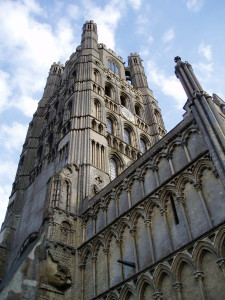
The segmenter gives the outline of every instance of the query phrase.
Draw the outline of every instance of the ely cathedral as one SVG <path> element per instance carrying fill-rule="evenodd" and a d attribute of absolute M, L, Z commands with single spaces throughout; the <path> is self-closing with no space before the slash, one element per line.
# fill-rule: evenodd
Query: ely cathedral
<path fill-rule="evenodd" d="M 55 63 L 51 66 L 42 98 L 29 126 L 23 147 L 5 218 L 0 234 L 0 299 L 81 300 L 95 299 L 108 300 L 160 299 L 179 300 L 225 300 L 225 103 L 217 95 L 209 96 L 202 88 L 189 63 L 182 61 L 180 57 L 175 58 L 175 72 L 187 95 L 183 120 L 167 134 L 158 103 L 149 87 L 140 56 L 136 53 L 131 53 L 126 67 L 122 58 L 103 44 L 98 43 L 97 26 L 92 20 L 84 23 L 81 43 L 65 64 Z"/>

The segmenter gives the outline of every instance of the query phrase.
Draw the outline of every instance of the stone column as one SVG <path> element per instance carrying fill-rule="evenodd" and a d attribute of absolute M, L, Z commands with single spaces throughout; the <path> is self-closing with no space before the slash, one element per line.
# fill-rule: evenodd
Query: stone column
<path fill-rule="evenodd" d="M 185 153 L 187 157 L 188 162 L 191 162 L 191 158 L 187 147 L 187 142 L 182 142 L 182 144 L 181 144 L 185 151 Z"/>
<path fill-rule="evenodd" d="M 168 237 L 170 247 L 170 251 L 173 252 L 173 247 L 170 233 L 169 226 L 168 227 L 167 213 L 166 209 L 160 209 L 160 212 L 161 214 L 164 218 L 165 223 Z"/>
<path fill-rule="evenodd" d="M 200 197 L 203 208 L 204 211 L 209 225 L 211 229 L 212 225 L 211 219 L 210 217 L 207 206 L 206 205 L 205 201 L 202 194 L 202 185 L 200 181 L 198 182 L 194 185 L 194 186 L 198 192 Z"/>
<path fill-rule="evenodd" d="M 144 178 L 143 177 L 139 177 L 139 180 L 141 184 L 142 196 L 143 197 L 145 197 L 145 193 L 144 182 Z"/>
<path fill-rule="evenodd" d="M 97 294 L 96 278 L 96 262 L 97 258 L 96 256 L 92 256 L 91 259 L 92 259 L 93 269 L 93 286 L 94 296 L 98 295 Z"/>
<path fill-rule="evenodd" d="M 79 268 L 81 272 L 81 300 L 84 300 L 84 276 L 85 264 L 81 264 L 80 266 L 79 264 Z"/>
<path fill-rule="evenodd" d="M 130 232 L 130 233 L 132 237 L 133 245 L 134 249 L 135 259 L 136 272 L 140 271 L 139 270 L 138 256 L 136 244 L 136 231 L 135 229 L 131 229 Z"/>
<path fill-rule="evenodd" d="M 120 239 L 121 240 L 117 240 L 117 244 L 119 249 L 120 255 L 120 259 L 122 260 L 123 259 L 122 256 L 122 247 L 121 249 L 122 244 L 122 240 Z M 123 269 L 123 264 L 120 264 L 121 279 L 122 282 L 124 280 Z"/>
<path fill-rule="evenodd" d="M 145 226 L 147 227 L 149 240 L 151 253 L 152 255 L 152 262 L 155 263 L 155 256 L 153 243 L 152 236 L 151 226 L 152 226 L 151 220 L 147 219 L 145 222 Z"/>
<path fill-rule="evenodd" d="M 129 207 L 130 209 L 132 205 L 131 198 L 131 190 L 132 189 L 128 188 L 126 189 L 128 202 Z"/>
<path fill-rule="evenodd" d="M 172 175 L 176 173 L 175 172 L 172 160 L 172 154 L 167 154 L 167 156 L 166 157 L 169 162 L 170 167 L 171 169 Z"/>
<path fill-rule="evenodd" d="M 182 300 L 181 290 L 182 288 L 182 283 L 180 282 L 176 282 L 173 284 L 173 288 L 176 290 L 177 296 L 177 300 Z"/>
<path fill-rule="evenodd" d="M 86 223 L 82 223 L 82 232 L 83 244 L 86 240 Z"/>
<path fill-rule="evenodd" d="M 156 167 L 153 167 L 153 170 L 155 175 L 157 186 L 159 186 L 159 181 L 158 174 L 157 170 L 158 172 L 158 167 L 154 166 Z"/>
<path fill-rule="evenodd" d="M 194 271 L 194 275 L 193 273 L 195 279 L 198 281 L 201 293 L 201 296 L 202 300 L 205 300 L 204 288 L 203 286 L 204 272 L 200 271 L 196 271 L 195 273 Z"/>
<path fill-rule="evenodd" d="M 107 274 L 107 279 L 106 277 L 107 285 L 107 289 L 111 288 L 110 287 L 110 277 L 109 262 L 109 249 L 105 249 L 104 251 L 105 251 L 106 260 Z"/>
<path fill-rule="evenodd" d="M 187 217 L 185 205 L 184 197 L 178 197 L 177 196 L 176 201 L 179 203 L 181 207 L 183 216 L 187 230 L 190 242 L 192 240 L 192 236 L 190 228 Z"/>

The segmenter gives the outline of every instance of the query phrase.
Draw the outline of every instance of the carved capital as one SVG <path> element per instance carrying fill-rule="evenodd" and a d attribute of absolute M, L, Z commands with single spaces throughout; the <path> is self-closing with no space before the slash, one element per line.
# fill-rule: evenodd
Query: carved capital
<path fill-rule="evenodd" d="M 136 230 L 135 229 L 131 229 L 130 232 L 131 236 L 134 237 L 135 237 L 136 233 Z"/>
<path fill-rule="evenodd" d="M 144 181 L 144 177 L 139 177 L 139 181 L 145 182 Z"/>
<path fill-rule="evenodd" d="M 221 258 L 216 261 L 217 265 L 221 268 L 225 268 L 225 258 Z"/>
<path fill-rule="evenodd" d="M 194 183 L 194 186 L 198 192 L 199 191 L 202 190 L 202 186 L 201 181 L 198 181 L 198 183 L 197 181 L 195 185 Z"/>
<path fill-rule="evenodd" d="M 187 145 L 187 143 L 188 142 L 185 141 L 181 142 L 181 146 L 184 147 L 188 146 Z"/>
<path fill-rule="evenodd" d="M 95 262 L 97 260 L 97 256 L 93 255 L 91 258 L 91 260 Z"/>
<path fill-rule="evenodd" d="M 178 291 L 181 291 L 182 285 L 182 283 L 180 282 L 176 282 L 173 284 L 173 288 Z"/>
<path fill-rule="evenodd" d="M 170 153 L 166 155 L 167 160 L 171 160 L 172 158 L 172 154 Z"/>
<path fill-rule="evenodd" d="M 163 298 L 163 296 L 161 292 L 156 292 L 153 294 L 153 298 L 159 300 Z"/>
<path fill-rule="evenodd" d="M 152 225 L 152 223 L 150 219 L 146 219 L 145 222 L 145 226 L 147 227 L 151 227 Z"/>
<path fill-rule="evenodd" d="M 200 271 L 197 271 L 193 273 L 194 278 L 198 281 L 202 281 L 204 278 L 204 272 Z"/>
<path fill-rule="evenodd" d="M 185 201 L 184 202 L 184 197 L 182 196 L 177 196 L 176 199 L 177 203 L 182 204 L 180 205 L 184 205 Z"/>
<path fill-rule="evenodd" d="M 163 216 L 167 214 L 167 209 L 165 208 L 161 208 L 160 211 L 161 215 Z"/>
<path fill-rule="evenodd" d="M 80 270 L 84 270 L 85 268 L 85 264 L 80 264 L 79 267 Z"/>

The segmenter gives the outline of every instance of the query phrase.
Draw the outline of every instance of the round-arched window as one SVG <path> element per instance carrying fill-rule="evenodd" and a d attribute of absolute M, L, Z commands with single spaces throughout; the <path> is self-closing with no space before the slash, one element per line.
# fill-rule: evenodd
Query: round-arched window
<path fill-rule="evenodd" d="M 118 175 L 118 168 L 117 163 L 115 159 L 111 158 L 110 161 L 110 174 L 111 180 L 114 180 Z"/>

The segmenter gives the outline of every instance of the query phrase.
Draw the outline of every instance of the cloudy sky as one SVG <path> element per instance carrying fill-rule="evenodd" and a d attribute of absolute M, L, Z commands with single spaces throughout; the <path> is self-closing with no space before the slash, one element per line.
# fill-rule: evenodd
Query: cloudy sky
<path fill-rule="evenodd" d="M 174 75 L 174 57 L 178 55 L 184 60 L 191 63 L 204 89 L 210 94 L 214 92 L 225 100 L 225 21 L 224 17 L 225 7 L 225 0 L 94 0 L 48 0 L 0 0 L 0 139 L 1 143 L 0 160 L 0 225 L 3 220 L 23 143 L 28 126 L 43 91 L 50 66 L 55 61 L 65 62 L 80 43 L 82 25 L 87 20 L 94 20 L 98 26 L 99 41 L 105 44 L 112 49 L 126 61 L 128 55 L 132 52 L 137 52 L 141 55 L 150 87 L 159 103 L 167 130 L 172 129 L 182 118 L 183 108 L 186 98 L 179 82 Z"/>

